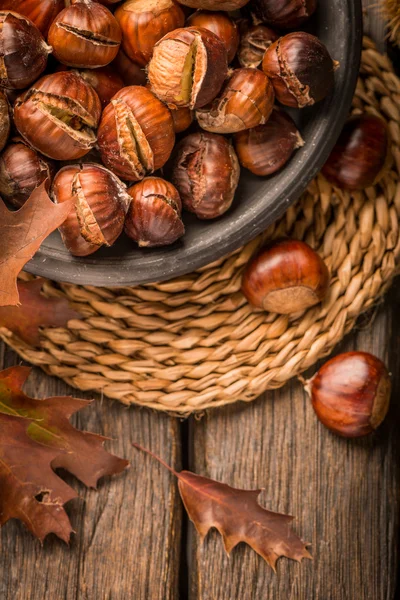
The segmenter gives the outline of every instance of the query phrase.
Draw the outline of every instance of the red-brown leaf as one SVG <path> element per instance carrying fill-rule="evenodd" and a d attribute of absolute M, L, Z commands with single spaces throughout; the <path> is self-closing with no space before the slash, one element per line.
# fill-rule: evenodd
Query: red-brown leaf
<path fill-rule="evenodd" d="M 70 416 L 91 402 L 68 397 L 57 397 L 38 400 L 27 396 L 20 390 L 30 372 L 30 368 L 14 367 L 0 372 L 0 526 L 12 518 L 17 518 L 24 522 L 28 529 L 42 541 L 51 532 L 68 542 L 72 528 L 63 505 L 77 495 L 53 470 L 60 467 L 67 470 L 88 486 L 95 487 L 100 477 L 121 472 L 127 467 L 128 462 L 106 452 L 102 446 L 107 438 L 75 429 L 69 422 Z"/>
<path fill-rule="evenodd" d="M 71 203 L 67 202 L 57 205 L 51 201 L 46 191 L 45 182 L 35 190 L 20 210 L 12 212 L 8 210 L 4 203 L 0 199 L 0 306 L 17 305 L 19 301 L 17 286 L 17 276 L 24 266 L 33 256 L 45 238 L 62 224 L 71 210 Z"/>
<path fill-rule="evenodd" d="M 244 542 L 249 545 L 268 562 L 274 570 L 278 558 L 283 556 L 300 562 L 304 558 L 312 558 L 306 548 L 306 544 L 289 528 L 294 517 L 269 511 L 260 506 L 257 500 L 261 490 L 244 490 L 235 488 L 206 477 L 200 476 L 188 471 L 177 472 L 155 455 L 137 444 L 132 445 L 149 454 L 155 458 L 175 475 L 178 479 L 178 485 L 181 497 L 189 517 L 194 524 L 202 540 L 213 526 L 219 531 L 223 538 L 225 548 L 228 554 L 240 542 Z"/>
<path fill-rule="evenodd" d="M 18 281 L 18 291 L 21 304 L 18 306 L 0 306 L 0 327 L 4 327 L 11 331 L 18 337 L 27 343 L 33 346 L 40 346 L 40 338 L 39 327 L 65 327 L 70 319 L 81 319 L 81 315 L 70 308 L 68 301 L 64 298 L 45 297 L 41 292 L 44 281 L 43 279 L 37 279 L 26 282 L 22 281 Z"/>

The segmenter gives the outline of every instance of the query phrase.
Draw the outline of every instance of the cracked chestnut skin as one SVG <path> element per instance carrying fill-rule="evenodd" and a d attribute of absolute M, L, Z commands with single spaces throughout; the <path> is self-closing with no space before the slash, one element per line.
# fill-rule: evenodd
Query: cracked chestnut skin
<path fill-rule="evenodd" d="M 171 183 L 156 177 L 149 177 L 129 188 L 128 192 L 132 199 L 125 221 L 125 233 L 142 247 L 152 247 L 170 245 L 183 236 L 185 229 L 181 217 L 182 204 L 178 191 Z"/>
<path fill-rule="evenodd" d="M 274 89 L 268 77 L 261 70 L 249 68 L 236 69 L 225 85 L 220 95 L 215 99 L 211 105 L 197 111 L 196 115 L 199 125 L 207 131 L 224 134 L 234 133 L 266 123 L 271 115 L 275 97 Z"/>
<path fill-rule="evenodd" d="M 279 36 L 274 30 L 264 25 L 259 25 L 249 26 L 246 22 L 241 28 L 240 42 L 237 55 L 239 62 L 242 67 L 257 68 L 261 65 L 265 52 L 271 44 L 277 40 Z"/>
<path fill-rule="evenodd" d="M 305 32 L 294 32 L 280 38 L 269 47 L 264 56 L 262 66 L 264 72 L 272 81 L 277 99 L 281 104 L 296 108 L 310 106 L 326 97 L 332 89 L 334 84 L 334 71 L 338 65 L 332 59 L 324 44 L 316 37 Z"/>
<path fill-rule="evenodd" d="M 240 166 L 235 152 L 232 146 L 223 136 L 206 132 L 200 132 L 186 136 L 177 146 L 173 158 L 171 180 L 179 192 L 184 208 L 193 213 L 200 219 L 213 219 L 225 213 L 231 207 L 240 176 Z"/>
<path fill-rule="evenodd" d="M 123 34 L 122 47 L 127 56 L 134 62 L 141 66 L 146 66 L 152 57 L 154 46 L 164 35 L 184 25 L 185 17 L 183 10 L 174 0 L 128 0 L 117 8 L 115 15 Z"/>
<path fill-rule="evenodd" d="M 170 110 L 149 90 L 140 86 L 131 86 L 123 89 L 115 95 L 108 106 L 104 110 L 98 131 L 98 143 L 104 165 L 125 180 L 132 181 L 139 181 L 149 174 L 163 167 L 169 158 L 175 143 L 174 123 Z"/>
<path fill-rule="evenodd" d="M 104 6 L 91 0 L 76 0 L 73 4 L 59 13 L 49 29 L 48 42 L 53 48 L 54 57 L 65 65 L 80 68 L 95 68 L 105 66 L 115 59 L 120 46 L 122 37 L 119 25 L 112 13 Z"/>
<path fill-rule="evenodd" d="M 46 156 L 56 160 L 71 160 L 82 157 L 94 147 L 97 140 L 95 133 L 101 114 L 101 104 L 98 96 L 92 87 L 74 72 L 64 71 L 45 76 L 38 81 L 30 89 L 17 99 L 14 108 L 14 122 L 21 136 L 34 148 Z"/>
<path fill-rule="evenodd" d="M 317 5 L 317 0 L 253 0 L 252 7 L 256 16 L 262 21 L 274 27 L 281 29 L 291 29 L 299 27 L 314 13 Z"/>
<path fill-rule="evenodd" d="M 32 84 L 46 68 L 48 56 L 52 49 L 46 43 L 41 33 L 33 23 L 25 17 L 16 13 L 8 11 L 0 11 L 0 87 L 22 90 Z"/>
<path fill-rule="evenodd" d="M 66 247 L 74 256 L 87 256 L 99 249 L 102 245 L 111 246 L 123 231 L 125 217 L 130 201 L 130 197 L 127 193 L 125 185 L 112 173 L 101 165 L 87 163 L 79 165 L 70 165 L 63 168 L 56 175 L 53 182 L 50 195 L 55 203 L 61 203 L 73 199 L 75 204 L 73 209 L 59 230 Z"/>

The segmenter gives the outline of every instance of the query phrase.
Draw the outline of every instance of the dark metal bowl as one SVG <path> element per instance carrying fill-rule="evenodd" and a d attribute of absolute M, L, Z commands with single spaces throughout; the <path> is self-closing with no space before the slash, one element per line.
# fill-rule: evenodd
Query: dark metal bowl
<path fill-rule="evenodd" d="M 325 162 L 340 132 L 349 110 L 357 79 L 362 39 L 362 14 L 359 0 L 319 0 L 319 9 L 307 25 L 307 29 L 319 37 L 327 46 L 333 58 L 340 62 L 340 68 L 335 74 L 335 89 L 327 99 L 311 108 L 296 112 L 295 118 L 306 143 L 304 147 L 295 153 L 288 165 L 278 173 L 268 178 L 259 178 L 243 169 L 240 183 L 232 208 L 225 215 L 214 221 L 199 221 L 192 215 L 185 214 L 186 234 L 182 240 L 169 247 L 158 249 L 141 249 L 123 235 L 112 248 L 100 250 L 92 256 L 81 258 L 72 257 L 64 247 L 57 231 L 46 239 L 33 259 L 24 268 L 31 273 L 55 280 L 80 284 L 104 286 L 132 285 L 166 280 L 189 272 L 207 264 L 238 248 L 254 237 L 279 217 L 300 195 Z"/>

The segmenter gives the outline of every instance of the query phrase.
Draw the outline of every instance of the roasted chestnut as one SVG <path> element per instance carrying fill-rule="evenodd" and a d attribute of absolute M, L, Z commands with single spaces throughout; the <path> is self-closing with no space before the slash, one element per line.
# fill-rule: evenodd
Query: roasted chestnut
<path fill-rule="evenodd" d="M 265 74 L 271 79 L 277 99 L 284 105 L 299 108 L 312 105 L 326 97 L 333 87 L 334 83 L 334 71 L 338 63 L 334 62 L 324 44 L 317 37 L 305 32 L 294 32 L 280 38 L 269 47 L 265 53 L 262 65 Z"/>
<path fill-rule="evenodd" d="M 92 0 L 72 0 L 72 4 L 59 13 L 51 25 L 48 36 L 48 42 L 53 48 L 53 53 L 56 59 L 69 66 L 81 68 L 95 68 L 107 65 L 116 57 L 121 43 L 121 31 L 119 25 L 113 15 L 106 7 Z"/>
<path fill-rule="evenodd" d="M 113 98 L 108 106 L 104 110 L 98 131 L 98 143 L 104 165 L 126 180 L 135 181 L 143 179 L 145 175 L 160 169 L 167 161 L 172 151 L 175 141 L 174 123 L 170 111 L 153 93 L 144 87 L 132 86 L 121 89 Z"/>
<path fill-rule="evenodd" d="M 47 36 L 50 25 L 59 12 L 65 8 L 65 0 L 0 0 L 0 10 L 9 10 L 29 18 L 44 36 Z"/>
<path fill-rule="evenodd" d="M 115 94 L 124 87 L 124 83 L 122 79 L 109 65 L 98 69 L 82 69 L 76 71 L 87 83 L 91 85 L 98 95 L 103 108 L 107 105 Z"/>
<path fill-rule="evenodd" d="M 340 188 L 348 190 L 360 190 L 368 187 L 379 181 L 385 172 L 385 165 L 390 154 L 388 129 L 386 123 L 378 116 L 367 113 L 352 116 L 347 122 L 328 160 L 321 171 L 328 181 Z"/>
<path fill-rule="evenodd" d="M 261 65 L 265 52 L 270 45 L 278 39 L 278 34 L 269 27 L 262 25 L 255 25 L 250 27 L 244 25 L 240 38 L 240 42 L 237 55 L 239 62 L 242 67 L 256 68 Z"/>
<path fill-rule="evenodd" d="M 240 167 L 234 150 L 231 144 L 222 136 L 206 132 L 198 132 L 187 136 L 177 145 L 173 161 L 171 179 L 178 191 L 185 209 L 196 214 L 200 219 L 213 219 L 225 213 L 231 206 L 240 177 Z"/>
<path fill-rule="evenodd" d="M 282 29 L 291 29 L 296 28 L 303 24 L 315 11 L 317 4 L 317 0 L 253 0 L 252 5 L 252 9 L 257 17 L 262 21 L 275 27 Z"/>
<path fill-rule="evenodd" d="M 154 177 L 149 177 L 129 188 L 128 192 L 132 199 L 125 221 L 125 233 L 142 247 L 164 246 L 172 244 L 183 235 L 185 231 L 181 216 L 182 203 L 178 192 L 172 184 L 160 178 Z"/>
<path fill-rule="evenodd" d="M 188 18 L 187 23 L 188 26 L 199 27 L 209 30 L 219 37 L 224 44 L 227 52 L 228 64 L 232 61 L 236 54 L 239 43 L 239 32 L 236 23 L 223 12 L 197 11 Z"/>
<path fill-rule="evenodd" d="M 179 3 L 188 7 L 198 9 L 203 9 L 213 11 L 234 11 L 239 9 L 246 5 L 250 0 L 179 0 Z"/>
<path fill-rule="evenodd" d="M 46 68 L 48 55 L 51 51 L 37 27 L 27 18 L 19 14 L 8 11 L 0 11 L 0 86 L 13 89 L 24 89 L 33 83 Z"/>
<path fill-rule="evenodd" d="M 122 232 L 126 214 L 130 201 L 130 197 L 127 193 L 125 185 L 112 173 L 101 165 L 96 164 L 68 165 L 59 171 L 54 179 L 51 191 L 51 196 L 54 202 L 58 204 L 73 199 L 74 207 L 66 220 L 59 229 L 64 243 L 69 251 L 76 256 L 86 256 L 98 250 L 102 245 L 111 246 Z"/>
<path fill-rule="evenodd" d="M 310 393 L 313 407 L 319 419 L 325 426 L 338 435 L 349 438 L 364 436 L 374 431 L 383 421 L 389 408 L 391 389 L 391 383 L 389 374 L 383 362 L 373 355 L 365 352 L 354 351 L 341 354 L 331 359 L 322 366 L 313 378 L 306 383 L 306 390 Z"/>
<path fill-rule="evenodd" d="M 0 152 L 4 148 L 7 142 L 9 135 L 11 126 L 10 119 L 10 109 L 8 100 L 6 94 L 0 89 Z"/>
<path fill-rule="evenodd" d="M 129 59 L 121 48 L 116 57 L 110 66 L 115 69 L 124 82 L 125 86 L 142 85 L 146 85 L 147 77 L 144 69 Z"/>
<path fill-rule="evenodd" d="M 31 146 L 46 156 L 58 160 L 70 160 L 78 158 L 88 153 L 96 143 L 96 131 L 101 113 L 101 104 L 98 96 L 94 90 L 82 77 L 71 71 L 66 71 L 48 75 L 42 78 L 16 101 L 14 108 L 14 122 L 19 132 Z"/>
<path fill-rule="evenodd" d="M 193 111 L 186 107 L 181 107 L 179 108 L 171 109 L 171 114 L 173 119 L 174 125 L 174 129 L 175 133 L 180 133 L 184 131 L 189 128 L 193 121 Z"/>
<path fill-rule="evenodd" d="M 11 203 L 14 207 L 21 207 L 35 189 L 46 179 L 51 183 L 51 179 L 54 172 L 54 166 L 50 160 L 41 155 L 35 150 L 29 147 L 23 139 L 19 138 L 14 138 L 0 156 L 0 196 Z"/>
<path fill-rule="evenodd" d="M 271 175 L 283 167 L 287 162 L 291 156 L 294 150 L 304 145 L 304 141 L 291 117 L 282 110 L 277 108 L 274 108 L 266 124 L 250 129 L 236 133 L 234 137 L 234 145 L 241 165 L 249 170 L 256 175 L 263 176 Z"/>
<path fill-rule="evenodd" d="M 148 67 L 148 75 L 152 90 L 157 96 L 161 100 L 172 107 L 188 107 L 192 109 L 201 108 L 213 100 L 219 92 L 227 74 L 227 54 L 223 42 L 213 33 L 205 29 L 190 27 L 188 28 L 178 29 L 166 35 L 155 45 L 153 56 Z"/>
<path fill-rule="evenodd" d="M 235 70 L 227 82 L 219 96 L 214 100 L 212 104 L 196 111 L 197 120 L 200 126 L 207 131 L 226 134 L 241 131 L 267 122 L 272 110 L 275 96 L 273 87 L 268 77 L 258 69 L 243 68 Z"/>
<path fill-rule="evenodd" d="M 259 253 L 251 259 L 244 273 L 242 281 L 242 292 L 250 303 L 254 306 L 273 313 L 286 314 L 296 313 L 304 310 L 322 301 L 327 294 L 330 279 L 329 272 L 324 262 L 319 255 L 304 242 L 290 239 L 282 239 L 272 243 L 261 249 Z"/>
<path fill-rule="evenodd" d="M 143 66 L 147 65 L 152 56 L 154 46 L 163 36 L 177 28 L 183 27 L 185 20 L 185 16 L 180 6 L 173 0 L 128 0 L 117 8 L 115 16 L 120 25 L 123 35 L 122 46 L 125 52 L 130 59 L 139 65 Z"/>

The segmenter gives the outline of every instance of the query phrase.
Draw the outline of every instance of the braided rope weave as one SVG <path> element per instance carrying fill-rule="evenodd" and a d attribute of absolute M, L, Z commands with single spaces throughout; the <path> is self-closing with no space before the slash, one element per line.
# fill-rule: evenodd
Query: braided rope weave
<path fill-rule="evenodd" d="M 353 105 L 354 112 L 366 110 L 379 114 L 387 120 L 392 138 L 393 163 L 381 182 L 365 191 L 351 194 L 334 189 L 320 176 L 315 179 L 297 203 L 288 210 L 282 219 L 269 228 L 264 234 L 231 255 L 196 272 L 165 283 L 118 289 L 84 287 L 45 281 L 44 290 L 48 296 L 66 296 L 83 316 L 82 320 L 70 321 L 68 329 L 44 329 L 41 349 L 35 349 L 22 342 L 7 330 L 0 329 L 1 337 L 26 360 L 63 379 L 75 388 L 96 391 L 127 404 L 133 403 L 182 415 L 242 400 L 251 401 L 267 389 L 279 387 L 332 351 L 333 347 L 352 329 L 359 314 L 369 308 L 391 283 L 400 251 L 399 217 L 400 213 L 400 187 L 398 180 L 400 165 L 400 83 L 387 57 L 377 52 L 373 42 L 365 38 L 361 70 Z M 284 235 L 305 240 L 321 254 L 332 274 L 331 291 L 324 303 L 304 313 L 290 316 L 270 314 L 250 308 L 240 292 L 241 274 L 249 258 L 265 239 L 273 239 Z"/>

